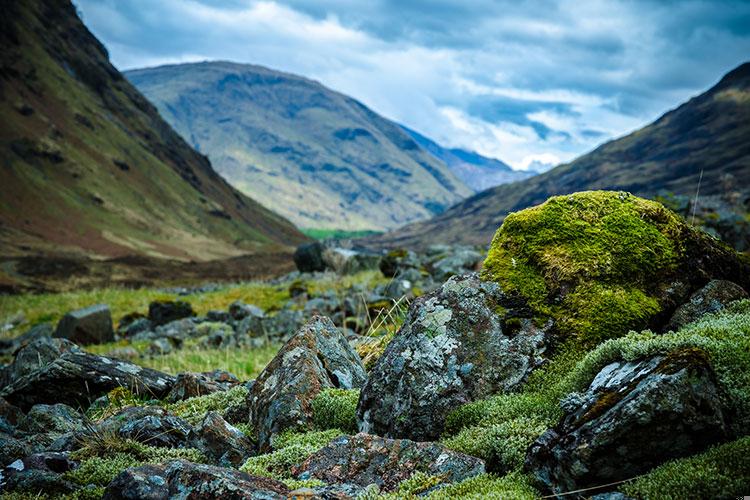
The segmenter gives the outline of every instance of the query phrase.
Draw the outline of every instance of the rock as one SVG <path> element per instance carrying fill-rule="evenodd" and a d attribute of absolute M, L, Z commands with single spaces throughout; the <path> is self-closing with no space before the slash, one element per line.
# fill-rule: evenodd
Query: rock
<path fill-rule="evenodd" d="M 156 326 L 164 325 L 173 321 L 194 316 L 195 314 L 190 304 L 183 301 L 154 301 L 149 304 L 149 308 L 148 319 Z"/>
<path fill-rule="evenodd" d="M 716 312 L 724 308 L 732 302 L 748 297 L 747 292 L 740 286 L 730 281 L 722 280 L 712 280 L 704 287 L 693 294 L 688 301 L 677 309 L 670 320 L 665 330 L 671 330 L 676 331 L 688 324 L 697 320 L 704 315 L 709 313 Z"/>
<path fill-rule="evenodd" d="M 134 348 L 130 346 L 126 346 L 122 347 L 119 347 L 112 350 L 105 355 L 110 358 L 114 358 L 127 361 L 131 361 L 140 358 L 141 354 Z"/>
<path fill-rule="evenodd" d="M 56 496 L 60 496 L 71 493 L 77 489 L 76 485 L 68 481 L 64 480 L 60 474 L 47 468 L 45 463 L 31 463 L 32 467 L 27 467 L 26 459 L 20 460 L 16 460 L 0 472 L 0 486 L 7 491 L 29 492 L 33 494 L 32 499 L 43 494 L 45 498 L 50 495 Z M 43 468 L 35 468 L 34 465 L 42 467 Z"/>
<path fill-rule="evenodd" d="M 18 437 L 13 436 L 4 432 L 0 432 L 0 467 L 8 465 L 20 458 L 26 456 L 32 452 L 31 445 Z"/>
<path fill-rule="evenodd" d="M 50 323 L 41 323 L 34 326 L 26 332 L 18 337 L 10 339 L 0 339 L 0 354 L 11 354 L 20 348 L 40 338 L 48 338 L 52 336 L 55 331 Z"/>
<path fill-rule="evenodd" d="M 229 314 L 234 320 L 238 321 L 250 316 L 261 318 L 265 315 L 262 309 L 254 305 L 247 304 L 240 301 L 236 301 L 229 305 Z"/>
<path fill-rule="evenodd" d="M 341 270 L 339 271 L 343 274 L 355 274 L 362 271 L 373 270 L 378 269 L 379 263 L 381 258 L 380 254 L 357 252 L 348 257 Z"/>
<path fill-rule="evenodd" d="M 150 356 L 159 356 L 163 355 L 168 354 L 173 351 L 173 346 L 169 339 L 165 338 L 158 338 L 149 344 L 145 352 Z"/>
<path fill-rule="evenodd" d="M 248 395 L 248 404 L 251 422 L 258 433 L 259 446 L 261 450 L 268 450 L 275 435 L 287 429 L 309 427 L 312 422 L 312 400 L 322 389 L 335 387 L 345 389 L 361 387 L 366 379 L 366 373 L 359 357 L 344 337 L 328 318 L 315 316 L 286 343 L 259 376 Z"/>
<path fill-rule="evenodd" d="M 213 322 L 217 322 L 230 323 L 233 319 L 229 312 L 225 311 L 215 310 L 211 310 L 206 313 L 206 320 Z"/>
<path fill-rule="evenodd" d="M 523 317 L 524 311 L 519 302 L 506 296 L 496 284 L 481 281 L 476 274 L 451 277 L 439 290 L 414 300 L 403 325 L 374 366 L 361 394 L 357 410 L 360 431 L 391 437 L 401 437 L 422 441 L 437 439 L 441 435 L 446 414 L 459 405 L 497 393 L 517 389 L 532 370 L 542 362 L 546 335 L 552 324 L 538 327 L 530 317 Z M 507 320 L 497 312 L 504 309 Z"/>
<path fill-rule="evenodd" d="M 565 414 L 557 426 L 547 431 L 532 444 L 527 453 L 525 467 L 545 490 L 558 493 L 605 484 L 637 476 L 668 460 L 695 454 L 714 444 L 730 438 L 730 413 L 725 406 L 713 372 L 701 350 L 688 349 L 665 356 L 657 356 L 637 362 L 614 362 L 604 367 L 593 380 L 585 393 L 569 395 L 562 403 Z"/>
<path fill-rule="evenodd" d="M 15 406 L 10 404 L 4 399 L 0 397 L 0 432 L 6 432 L 3 428 L 11 428 L 20 424 L 25 417 L 25 416 L 21 410 Z"/>
<path fill-rule="evenodd" d="M 188 443 L 188 438 L 192 429 L 189 423 L 178 417 L 164 413 L 159 415 L 148 415 L 139 419 L 127 421 L 119 430 L 119 435 L 124 438 L 127 438 L 153 446 L 172 448 L 186 447 Z"/>
<path fill-rule="evenodd" d="M 354 436 L 340 436 L 304 461 L 300 466 L 292 471 L 298 479 L 318 479 L 328 483 L 346 483 L 364 487 L 374 483 L 383 491 L 393 491 L 401 481 L 407 479 L 417 472 L 422 472 L 430 475 L 443 476 L 446 483 L 458 482 L 485 472 L 484 462 L 480 459 L 449 450 L 438 443 L 403 440 L 394 440 L 361 433 Z"/>
<path fill-rule="evenodd" d="M 80 413 L 73 408 L 65 404 L 58 403 L 53 405 L 41 404 L 37 404 L 32 407 L 19 427 L 23 431 L 36 434 L 41 433 L 57 433 L 62 434 L 73 431 L 82 431 L 85 427 L 86 420 Z"/>
<path fill-rule="evenodd" d="M 253 454 L 254 446 L 251 440 L 238 429 L 225 421 L 219 413 L 211 411 L 206 416 L 200 425 L 193 430 L 190 435 L 191 446 L 201 451 L 218 465 L 226 467 L 239 467 Z"/>
<path fill-rule="evenodd" d="M 214 370 L 216 371 L 200 373 L 188 372 L 179 374 L 172 388 L 165 399 L 169 402 L 174 402 L 190 398 L 227 390 L 240 383 L 238 379 L 230 373 L 222 370 Z"/>
<path fill-rule="evenodd" d="M 122 320 L 116 332 L 123 338 L 130 338 L 140 333 L 149 331 L 153 329 L 154 325 L 148 318 L 142 317 L 135 318 L 124 326 L 123 325 Z"/>
<path fill-rule="evenodd" d="M 110 310 L 108 306 L 103 304 L 99 304 L 82 309 L 67 313 L 60 321 L 57 326 L 54 336 L 56 338 L 66 338 L 80 345 L 97 344 L 114 341 L 114 334 Z"/>
<path fill-rule="evenodd" d="M 416 253 L 409 250 L 397 249 L 399 250 L 392 250 L 382 257 L 379 263 L 379 267 L 384 276 L 388 278 L 396 277 L 409 270 L 415 270 L 419 271 L 422 265 Z"/>
<path fill-rule="evenodd" d="M 323 258 L 323 253 L 326 247 L 320 242 L 312 242 L 314 243 L 305 244 L 298 247 L 293 254 L 293 259 L 297 269 L 301 272 L 320 272 L 324 271 L 326 267 Z"/>
<path fill-rule="evenodd" d="M 66 339 L 60 339 L 42 338 L 30 343 L 16 352 L 14 359 L 5 374 L 6 378 L 2 385 L 8 385 L 14 380 L 18 379 L 35 371 L 57 358 L 63 353 L 69 350 L 78 348 L 75 344 Z"/>
<path fill-rule="evenodd" d="M 156 406 L 126 406 L 97 424 L 95 428 L 98 432 L 112 434 L 119 434 L 121 428 L 130 422 L 141 420 L 147 417 L 155 417 L 159 419 L 167 415 L 167 411 L 160 407 Z"/>
<path fill-rule="evenodd" d="M 253 476 L 237 470 L 176 460 L 165 464 L 157 465 L 147 465 L 128 469 L 119 474 L 107 487 L 103 499 L 108 500 L 161 500 L 169 498 L 181 498 L 195 500 L 211 500 L 219 498 L 229 500 L 239 499 L 256 500 L 264 500 L 285 499 L 290 490 L 281 482 L 273 479 Z"/>
<path fill-rule="evenodd" d="M 432 262 L 428 266 L 432 277 L 440 283 L 455 275 L 459 275 L 471 272 L 476 271 L 483 258 L 482 254 L 472 249 L 466 248 L 459 248 Z"/>
<path fill-rule="evenodd" d="M 117 387 L 129 387 L 133 393 L 162 398 L 168 393 L 174 383 L 174 377 L 158 371 L 141 367 L 125 361 L 103 357 L 85 352 L 63 339 L 43 339 L 35 342 L 19 351 L 11 368 L 13 376 L 9 384 L 0 389 L 0 397 L 4 397 L 8 402 L 23 409 L 28 409 L 35 404 L 43 403 L 48 404 L 61 403 L 87 408 L 91 401 Z M 29 365 L 31 354 L 39 354 L 42 364 L 35 360 L 31 370 Z"/>

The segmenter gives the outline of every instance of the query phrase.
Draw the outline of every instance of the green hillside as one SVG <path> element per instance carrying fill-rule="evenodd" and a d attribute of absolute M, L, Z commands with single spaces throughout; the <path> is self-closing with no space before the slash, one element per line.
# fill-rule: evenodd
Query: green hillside
<path fill-rule="evenodd" d="M 241 191 L 288 218 L 300 227 L 317 229 L 370 230 L 392 229 L 406 223 L 436 215 L 471 193 L 470 189 L 454 176 L 446 165 L 425 151 L 396 124 L 385 119 L 355 100 L 329 89 L 314 81 L 261 67 L 225 62 L 173 65 L 127 72 L 126 76 L 156 105 L 163 116 L 194 147 L 209 156 L 219 172 Z"/>

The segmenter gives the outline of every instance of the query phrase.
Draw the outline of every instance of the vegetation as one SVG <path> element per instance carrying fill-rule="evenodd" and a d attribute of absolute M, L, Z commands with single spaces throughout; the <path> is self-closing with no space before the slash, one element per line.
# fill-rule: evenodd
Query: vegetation
<path fill-rule="evenodd" d="M 661 309 L 654 290 L 660 278 L 673 270 L 683 256 L 682 234 L 690 230 L 675 214 L 659 204 L 624 193 L 600 191 L 553 197 L 541 205 L 508 215 L 495 237 L 484 264 L 483 277 L 500 283 L 508 292 L 522 295 L 539 315 L 552 316 L 563 336 L 576 336 L 583 345 L 591 347 L 604 340 L 625 334 L 628 330 L 644 328 L 648 319 Z M 567 290 L 559 304 L 550 302 L 549 297 L 560 297 L 562 288 Z"/>
<path fill-rule="evenodd" d="M 350 390 L 330 388 L 322 391 L 313 399 L 312 404 L 314 423 L 318 428 L 325 429 L 339 429 L 345 432 L 353 434 L 357 432 L 356 409 L 360 391 L 357 389 Z"/>
<path fill-rule="evenodd" d="M 301 232 L 312 239 L 321 240 L 327 240 L 332 239 L 336 240 L 343 239 L 359 238 L 379 234 L 381 232 L 370 230 L 356 230 L 330 229 L 318 229 L 310 228 L 308 229 L 301 229 Z"/>
<path fill-rule="evenodd" d="M 233 406 L 242 404 L 245 400 L 248 394 L 247 388 L 243 385 L 239 385 L 229 390 L 217 392 L 203 396 L 195 397 L 174 403 L 165 405 L 165 409 L 184 419 L 188 422 L 194 425 L 198 424 L 204 419 L 206 414 L 211 411 L 223 411 Z"/>

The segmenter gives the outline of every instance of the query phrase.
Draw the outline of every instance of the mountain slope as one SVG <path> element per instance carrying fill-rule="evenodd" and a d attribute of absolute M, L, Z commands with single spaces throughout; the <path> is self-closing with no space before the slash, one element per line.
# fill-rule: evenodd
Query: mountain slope
<path fill-rule="evenodd" d="M 291 245 L 306 239 L 289 222 L 233 189 L 212 168 L 208 159 L 192 150 L 160 117 L 154 107 L 109 63 L 106 50 L 81 22 L 72 4 L 66 0 L 16 2 L 4 0 L 0 34 L 0 163 L 3 195 L 0 204 L 0 252 L 3 256 L 42 253 L 70 252 L 98 257 L 117 257 L 134 254 L 189 260 L 202 260 L 238 255 L 249 251 Z"/>
<path fill-rule="evenodd" d="M 431 220 L 407 226 L 391 233 L 367 240 L 366 244 L 389 246 L 423 246 L 435 242 L 469 243 L 487 245 L 507 214 L 542 202 L 551 196 L 585 190 L 605 189 L 630 191 L 640 196 L 654 197 L 660 194 L 694 196 L 700 180 L 700 195 L 735 197 L 750 196 L 750 63 L 745 63 L 729 73 L 714 87 L 664 115 L 653 123 L 624 137 L 607 143 L 570 163 L 559 166 L 545 173 L 520 182 L 499 186 L 472 196 Z"/>
<path fill-rule="evenodd" d="M 423 148 L 447 165 L 452 172 L 465 184 L 476 192 L 482 191 L 492 187 L 525 179 L 533 176 L 537 172 L 515 170 L 500 160 L 483 156 L 475 152 L 457 148 L 446 148 L 417 132 L 402 126 L 405 131 Z"/>
<path fill-rule="evenodd" d="M 384 230 L 437 214 L 472 193 L 444 164 L 423 150 L 396 124 L 385 119 L 355 100 L 331 90 L 311 80 L 257 66 L 222 62 L 208 62 L 167 66 L 130 71 L 125 74 L 158 108 L 167 121 L 196 148 L 209 156 L 219 172 L 240 190 L 289 218 L 300 227 L 355 230 L 365 229 Z"/>

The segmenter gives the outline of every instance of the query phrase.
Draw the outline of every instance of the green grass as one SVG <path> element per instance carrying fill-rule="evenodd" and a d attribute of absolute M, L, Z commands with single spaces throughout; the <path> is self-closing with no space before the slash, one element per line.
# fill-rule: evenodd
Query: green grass
<path fill-rule="evenodd" d="M 337 240 L 342 239 L 359 238 L 377 234 L 381 234 L 381 232 L 372 230 L 354 230 L 332 229 L 321 229 L 309 228 L 307 229 L 299 229 L 302 233 L 311 238 L 317 240 L 323 240 L 332 239 Z"/>

